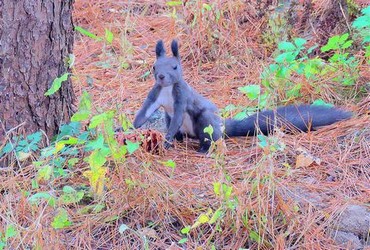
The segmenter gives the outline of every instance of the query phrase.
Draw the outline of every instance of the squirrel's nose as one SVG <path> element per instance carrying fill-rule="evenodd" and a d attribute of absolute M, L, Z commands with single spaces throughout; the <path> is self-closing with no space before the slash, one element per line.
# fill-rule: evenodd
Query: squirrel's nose
<path fill-rule="evenodd" d="M 159 79 L 163 80 L 165 77 L 163 74 L 160 74 L 158 75 Z"/>

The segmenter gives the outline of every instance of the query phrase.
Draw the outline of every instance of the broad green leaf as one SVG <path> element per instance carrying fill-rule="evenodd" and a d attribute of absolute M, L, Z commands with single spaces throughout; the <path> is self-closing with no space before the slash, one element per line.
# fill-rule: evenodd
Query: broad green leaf
<path fill-rule="evenodd" d="M 307 41 L 305 39 L 301 38 L 296 38 L 295 37 L 294 42 L 297 47 L 302 47 Z"/>
<path fill-rule="evenodd" d="M 182 5 L 182 1 L 167 1 L 166 4 L 168 6 L 173 7 Z"/>
<path fill-rule="evenodd" d="M 51 177 L 53 173 L 54 167 L 49 165 L 47 165 L 38 170 L 36 179 L 39 181 L 42 180 L 50 180 Z"/>
<path fill-rule="evenodd" d="M 69 217 L 67 212 L 65 209 L 61 208 L 58 213 L 54 218 L 51 224 L 51 226 L 55 229 L 61 229 L 69 227 L 72 223 L 69 219 Z"/>
<path fill-rule="evenodd" d="M 215 182 L 214 184 L 213 182 L 213 187 L 214 193 L 218 196 L 222 195 L 221 194 L 221 183 L 219 182 Z"/>
<path fill-rule="evenodd" d="M 184 227 L 183 230 L 182 228 L 180 232 L 183 234 L 188 234 L 190 232 L 191 228 L 190 226 L 186 226 L 188 227 Z"/>
<path fill-rule="evenodd" d="M 85 151 L 89 151 L 97 149 L 101 149 L 105 147 L 104 140 L 104 138 L 102 134 L 99 134 L 97 138 L 95 140 L 91 140 L 86 143 Z"/>
<path fill-rule="evenodd" d="M 105 29 L 105 37 L 106 41 L 110 44 L 112 44 L 114 37 L 113 33 L 109 30 L 107 29 Z"/>
<path fill-rule="evenodd" d="M 294 51 L 296 48 L 293 43 L 285 41 L 282 42 L 281 41 L 278 45 L 278 49 L 280 50 L 289 51 Z"/>
<path fill-rule="evenodd" d="M 230 198 L 232 191 L 233 188 L 231 186 L 227 186 L 224 182 L 224 184 L 222 184 L 222 189 L 224 196 L 225 200 L 228 200 Z"/>
<path fill-rule="evenodd" d="M 203 132 L 207 134 L 212 138 L 212 137 L 214 130 L 212 126 L 213 125 L 209 125 L 203 129 Z"/>
<path fill-rule="evenodd" d="M 209 222 L 210 219 L 208 215 L 206 214 L 201 214 L 197 220 L 199 223 L 203 224 Z"/>
<path fill-rule="evenodd" d="M 318 99 L 316 100 L 310 105 L 315 106 L 322 106 L 327 107 L 329 108 L 334 106 L 333 104 L 327 103 L 323 100 L 322 99 Z"/>
<path fill-rule="evenodd" d="M 245 111 L 244 111 L 237 113 L 234 117 L 235 120 L 242 120 L 246 118 L 247 116 L 248 118 L 247 112 Z"/>
<path fill-rule="evenodd" d="M 211 11 L 212 9 L 212 8 L 209 4 L 205 3 L 203 3 L 203 9 L 208 10 L 206 11 Z"/>
<path fill-rule="evenodd" d="M 108 154 L 101 150 L 94 150 L 89 156 L 84 159 L 89 163 L 91 168 L 93 171 L 96 170 L 104 165 L 106 161 L 106 158 Z"/>
<path fill-rule="evenodd" d="M 337 36 L 330 37 L 327 43 L 327 44 L 322 47 L 321 46 L 321 51 L 323 52 L 327 52 L 327 51 L 339 49 L 339 43 L 340 37 L 339 35 L 335 35 Z"/>
<path fill-rule="evenodd" d="M 75 26 L 75 30 L 79 32 L 84 35 L 96 40 L 100 40 L 100 38 L 94 34 L 87 30 L 79 26 Z"/>
<path fill-rule="evenodd" d="M 94 128 L 103 123 L 113 118 L 115 113 L 114 110 L 110 110 L 108 111 L 107 111 L 98 115 L 93 116 L 91 119 L 89 127 L 90 129 L 93 128 Z"/>
<path fill-rule="evenodd" d="M 266 148 L 268 146 L 267 137 L 263 135 L 257 135 L 257 138 L 259 142 L 258 141 L 258 145 L 262 148 Z"/>
<path fill-rule="evenodd" d="M 351 40 L 346 41 L 342 46 L 342 49 L 344 49 L 348 48 L 352 45 L 353 41 Z"/>
<path fill-rule="evenodd" d="M 246 95 L 250 100 L 254 100 L 258 99 L 261 90 L 260 89 L 260 85 L 246 85 L 248 86 L 240 87 L 238 88 L 240 92 Z"/>
<path fill-rule="evenodd" d="M 252 230 L 251 230 L 249 234 L 250 239 L 256 242 L 260 242 L 261 239 L 260 238 L 259 234 L 256 232 Z"/>
<path fill-rule="evenodd" d="M 187 242 L 189 240 L 187 238 L 183 238 L 177 242 L 179 243 L 177 244 L 183 244 Z"/>
<path fill-rule="evenodd" d="M 209 224 L 212 224 L 216 222 L 219 218 L 223 216 L 224 212 L 223 212 L 222 208 L 218 208 L 213 214 L 209 221 Z"/>
<path fill-rule="evenodd" d="M 167 167 L 169 167 L 173 169 L 175 169 L 176 165 L 176 164 L 173 160 L 169 160 L 165 162 L 162 162 L 163 165 Z"/>
<path fill-rule="evenodd" d="M 84 196 L 84 192 L 82 191 L 76 191 L 73 187 L 69 186 L 64 186 L 63 189 L 64 194 L 61 195 L 60 199 L 62 203 L 62 204 L 69 205 L 67 204 L 78 203 Z"/>
<path fill-rule="evenodd" d="M 129 154 L 131 154 L 135 152 L 140 146 L 140 142 L 131 142 L 130 140 L 126 140 L 127 152 L 128 150 Z"/>
<path fill-rule="evenodd" d="M 78 112 L 77 112 L 71 117 L 71 121 L 74 122 L 76 122 L 83 121 L 88 119 L 91 113 L 91 109 L 92 103 L 91 97 L 88 92 L 84 90 L 83 92 L 80 100 Z"/>
<path fill-rule="evenodd" d="M 32 204 L 39 204 L 42 200 L 46 200 L 50 206 L 54 206 L 55 205 L 55 201 L 54 197 L 53 197 L 48 193 L 44 192 L 41 192 L 37 193 L 28 198 L 28 201 Z"/>
<path fill-rule="evenodd" d="M 352 25 L 354 28 L 358 29 L 362 29 L 368 27 L 370 27 L 370 16 L 361 16 L 356 19 L 355 20 Z"/>
<path fill-rule="evenodd" d="M 52 85 L 48 91 L 43 95 L 48 96 L 49 96 L 53 94 L 61 88 L 61 84 L 68 79 L 69 73 L 64 73 L 62 76 L 58 77 L 53 81 Z"/>
<path fill-rule="evenodd" d="M 15 237 L 17 235 L 17 231 L 14 225 L 11 225 L 7 226 L 5 233 L 5 238 L 8 239 L 12 237 Z"/>
<path fill-rule="evenodd" d="M 349 33 L 344 33 L 344 34 L 340 36 L 338 43 L 341 44 L 345 43 L 347 40 L 349 36 Z"/>

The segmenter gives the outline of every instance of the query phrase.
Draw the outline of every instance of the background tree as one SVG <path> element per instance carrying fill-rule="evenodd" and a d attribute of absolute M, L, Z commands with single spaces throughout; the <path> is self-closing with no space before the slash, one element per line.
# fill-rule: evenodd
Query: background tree
<path fill-rule="evenodd" d="M 70 78 L 63 83 L 61 89 L 51 96 L 43 95 L 50 87 L 55 78 L 62 75 L 68 71 L 68 66 L 66 62 L 72 52 L 74 31 L 72 17 L 72 7 L 74 0 L 15 0 L 0 0 L 0 120 L 1 124 L 0 137 L 1 139 L 7 131 L 11 131 L 13 128 L 22 129 L 28 134 L 41 129 L 50 137 L 57 131 L 59 125 L 68 121 L 72 112 L 72 104 L 75 98 Z"/>

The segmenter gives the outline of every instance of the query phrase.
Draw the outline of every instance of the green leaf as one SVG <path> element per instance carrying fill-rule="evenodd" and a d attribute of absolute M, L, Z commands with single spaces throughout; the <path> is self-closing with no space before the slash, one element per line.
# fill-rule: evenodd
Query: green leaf
<path fill-rule="evenodd" d="M 127 230 L 130 229 L 126 224 L 121 224 L 119 228 L 119 233 L 121 234 Z"/>
<path fill-rule="evenodd" d="M 92 171 L 98 171 L 100 167 L 101 167 L 105 164 L 106 160 L 106 158 L 108 154 L 102 150 L 95 150 L 91 153 L 92 154 L 84 159 L 90 164 L 90 166 Z"/>
<path fill-rule="evenodd" d="M 208 10 L 206 11 L 211 11 L 212 9 L 212 8 L 209 4 L 205 3 L 203 3 L 203 9 Z"/>
<path fill-rule="evenodd" d="M 70 73 L 64 73 L 62 76 L 58 77 L 53 81 L 52 85 L 48 91 L 43 95 L 48 96 L 49 96 L 53 94 L 61 88 L 61 86 L 62 82 L 67 81 L 69 74 Z"/>
<path fill-rule="evenodd" d="M 191 228 L 190 226 L 186 226 L 188 227 L 184 227 L 183 230 L 182 228 L 180 232 L 183 234 L 188 234 L 190 232 Z"/>
<path fill-rule="evenodd" d="M 73 187 L 69 186 L 64 186 L 63 189 L 64 194 L 61 195 L 60 199 L 62 203 L 63 204 L 67 205 L 69 204 L 78 203 L 84 196 L 84 192 L 82 191 L 76 191 Z"/>
<path fill-rule="evenodd" d="M 247 116 L 248 118 L 247 112 L 245 111 L 244 111 L 237 113 L 234 117 L 235 120 L 242 120 L 246 118 Z"/>
<path fill-rule="evenodd" d="M 223 208 L 218 208 L 213 214 L 209 221 L 209 224 L 211 224 L 215 223 L 218 219 L 222 217 L 224 213 L 222 209 Z"/>
<path fill-rule="evenodd" d="M 51 226 L 55 229 L 61 229 L 69 227 L 72 223 L 69 219 L 67 211 L 65 209 L 61 208 L 58 213 L 54 218 L 51 224 Z"/>
<path fill-rule="evenodd" d="M 173 7 L 182 5 L 182 1 L 167 1 L 166 4 L 168 6 Z"/>
<path fill-rule="evenodd" d="M 177 242 L 179 243 L 177 244 L 183 244 L 187 242 L 189 240 L 187 238 L 183 238 Z"/>
<path fill-rule="evenodd" d="M 310 105 L 315 106 L 322 106 L 327 107 L 329 108 L 334 106 L 333 104 L 327 103 L 323 100 L 322 99 L 318 99 L 316 100 Z"/>
<path fill-rule="evenodd" d="M 12 237 L 15 237 L 17 235 L 17 231 L 14 225 L 11 225 L 7 226 L 5 233 L 5 238 L 8 239 Z"/>
<path fill-rule="evenodd" d="M 36 204 L 38 205 L 42 200 L 46 200 L 50 206 L 54 206 L 55 205 L 55 201 L 54 197 L 53 197 L 48 193 L 44 192 L 40 192 L 38 193 L 37 193 L 28 198 L 28 201 L 32 204 Z"/>
<path fill-rule="evenodd" d="M 78 112 L 74 114 L 71 118 L 72 123 L 73 122 L 76 122 L 83 121 L 88 119 L 91 113 L 91 109 L 92 103 L 91 97 L 88 92 L 84 90 L 83 92 L 80 100 Z"/>
<path fill-rule="evenodd" d="M 330 37 L 327 43 L 327 44 L 322 47 L 321 46 L 321 51 L 324 52 L 326 52 L 332 50 L 339 49 L 339 43 L 340 37 L 339 35 L 335 35 L 337 36 Z"/>
<path fill-rule="evenodd" d="M 90 129 L 93 128 L 97 127 L 98 125 L 102 124 L 107 121 L 111 120 L 114 116 L 115 112 L 112 110 L 108 111 L 107 111 L 98 115 L 93 116 L 91 119 L 89 127 Z"/>
<path fill-rule="evenodd" d="M 256 232 L 252 230 L 251 230 L 249 234 L 250 239 L 256 242 L 260 242 L 261 239 L 260 238 L 259 234 Z"/>
<path fill-rule="evenodd" d="M 370 16 L 370 4 L 369 6 L 361 10 L 361 13 L 365 15 Z"/>
<path fill-rule="evenodd" d="M 349 33 L 344 33 L 344 34 L 340 36 L 338 43 L 341 44 L 345 43 L 347 40 L 349 36 Z"/>
<path fill-rule="evenodd" d="M 359 30 L 367 27 L 370 27 L 370 16 L 361 16 L 357 18 L 356 18 L 352 25 L 355 28 Z"/>
<path fill-rule="evenodd" d="M 258 141 L 258 145 L 262 148 L 266 148 L 268 146 L 267 137 L 263 135 L 257 135 L 257 138 L 259 142 Z"/>
<path fill-rule="evenodd" d="M 162 162 L 163 165 L 167 167 L 169 167 L 173 169 L 175 169 L 176 165 L 176 164 L 173 160 L 169 160 L 165 162 Z"/>
<path fill-rule="evenodd" d="M 352 45 L 353 41 L 353 40 L 349 40 L 347 41 L 341 46 L 343 50 L 344 49 L 348 48 Z"/>
<path fill-rule="evenodd" d="M 295 37 L 294 42 L 297 47 L 302 47 L 307 41 L 305 39 L 301 38 L 296 38 Z"/>
<path fill-rule="evenodd" d="M 151 72 L 149 71 L 147 71 L 142 75 L 139 77 L 145 80 L 147 77 L 148 79 L 148 75 L 149 76 Z"/>
<path fill-rule="evenodd" d="M 140 142 L 131 142 L 130 140 L 126 140 L 127 149 L 129 153 L 130 154 L 134 153 L 140 146 Z"/>
<path fill-rule="evenodd" d="M 213 125 L 209 125 L 203 129 L 203 132 L 207 134 L 212 138 L 212 137 L 214 130 L 212 126 Z"/>
<path fill-rule="evenodd" d="M 213 183 L 213 190 L 216 195 L 219 196 L 221 195 L 221 184 L 220 182 L 217 182 Z"/>
<path fill-rule="evenodd" d="M 228 186 L 224 183 L 223 185 L 222 183 L 222 189 L 224 196 L 225 200 L 228 200 L 230 197 L 232 193 L 232 189 L 234 189 L 230 186 Z"/>
<path fill-rule="evenodd" d="M 257 100 L 260 95 L 260 85 L 246 85 L 248 86 L 240 87 L 238 88 L 240 92 L 244 94 L 251 100 Z"/>
<path fill-rule="evenodd" d="M 97 149 L 101 149 L 105 147 L 104 140 L 104 138 L 102 134 L 99 134 L 97 138 L 95 140 L 91 140 L 86 143 L 85 151 L 89 151 Z"/>
<path fill-rule="evenodd" d="M 75 26 L 75 30 L 86 36 L 87 36 L 95 40 L 100 40 L 100 38 L 94 34 L 87 30 L 79 26 Z"/>
<path fill-rule="evenodd" d="M 106 41 L 110 44 L 112 44 L 114 37 L 113 33 L 109 30 L 107 29 L 105 29 L 105 37 Z"/>
<path fill-rule="evenodd" d="M 36 178 L 38 181 L 43 180 L 50 180 L 51 177 L 53 173 L 54 167 L 49 165 L 47 165 L 38 170 L 37 174 L 37 178 Z"/>
<path fill-rule="evenodd" d="M 296 50 L 296 46 L 294 46 L 294 44 L 290 42 L 284 41 L 282 43 L 281 41 L 278 45 L 278 48 L 279 50 L 292 51 Z"/>
<path fill-rule="evenodd" d="M 204 214 L 202 214 L 198 217 L 197 222 L 201 223 L 199 224 L 204 224 L 208 222 L 209 222 L 210 219 L 208 215 L 203 213 Z"/>

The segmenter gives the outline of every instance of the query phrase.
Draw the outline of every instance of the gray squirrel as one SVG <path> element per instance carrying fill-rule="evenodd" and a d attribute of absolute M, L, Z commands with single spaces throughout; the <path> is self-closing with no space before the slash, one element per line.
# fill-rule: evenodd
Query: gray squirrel
<path fill-rule="evenodd" d="M 171 44 L 172 57 L 167 57 L 163 41 L 161 40 L 156 43 L 156 61 L 153 67 L 155 79 L 155 85 L 150 91 L 140 110 L 138 111 L 133 124 L 135 128 L 141 127 L 158 108 L 163 107 L 165 111 L 165 118 L 168 131 L 165 137 L 164 147 L 167 149 L 173 144 L 174 139 L 182 141 L 184 136 L 197 139 L 199 140 L 199 148 L 198 152 L 205 153 L 209 150 L 212 140 L 215 141 L 219 139 L 223 136 L 227 137 L 240 136 L 253 136 L 260 131 L 262 133 L 266 135 L 272 133 L 275 127 L 293 127 L 303 132 L 306 132 L 320 126 L 328 125 L 348 118 L 352 116 L 351 112 L 345 111 L 334 107 L 330 107 L 313 105 L 292 105 L 279 107 L 275 110 L 267 110 L 256 113 L 242 120 L 226 119 L 224 122 L 219 116 L 217 107 L 209 100 L 198 93 L 183 79 L 183 75 L 177 40 L 173 40 Z M 214 128 L 211 136 L 203 130 L 210 125 Z M 224 125 L 224 132 L 222 128 Z"/>

